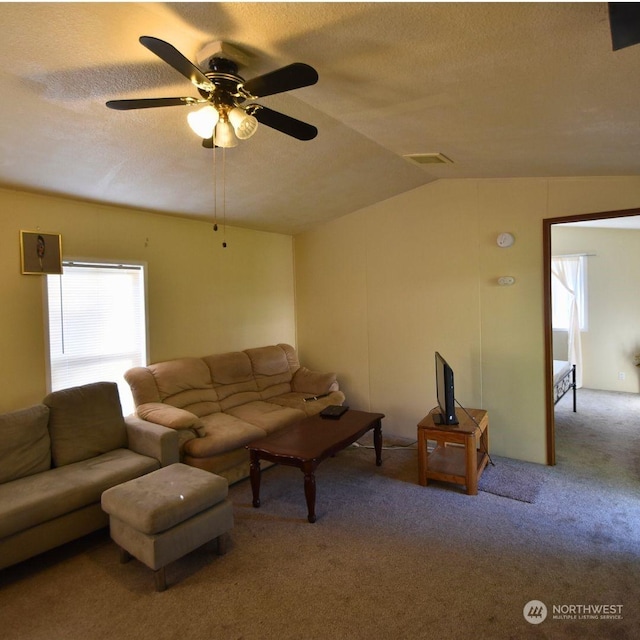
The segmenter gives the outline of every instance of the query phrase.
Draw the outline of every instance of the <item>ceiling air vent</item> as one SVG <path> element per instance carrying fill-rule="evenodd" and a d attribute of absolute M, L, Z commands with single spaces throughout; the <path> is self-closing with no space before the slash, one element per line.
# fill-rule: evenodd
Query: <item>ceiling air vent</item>
<path fill-rule="evenodd" d="M 426 153 L 424 154 L 411 154 L 403 156 L 403 157 L 416 163 L 421 165 L 434 164 L 451 164 L 454 162 L 442 153 Z"/>

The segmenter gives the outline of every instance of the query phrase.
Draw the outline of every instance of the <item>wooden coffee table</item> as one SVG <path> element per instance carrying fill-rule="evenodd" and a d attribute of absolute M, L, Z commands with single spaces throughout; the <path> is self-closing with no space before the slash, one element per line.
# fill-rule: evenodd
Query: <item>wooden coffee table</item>
<path fill-rule="evenodd" d="M 253 506 L 257 509 L 260 505 L 260 483 L 261 479 L 260 460 L 265 460 L 275 463 L 300 468 L 304 474 L 304 489 L 308 511 L 308 521 L 313 524 L 316 520 L 315 510 L 316 492 L 315 471 L 320 462 L 350 445 L 370 430 L 374 429 L 374 444 L 377 466 L 381 465 L 382 436 L 381 423 L 384 414 L 349 410 L 337 420 L 322 418 L 318 415 L 309 417 L 290 427 L 267 436 L 247 445 L 250 455 L 250 477 L 253 496 Z"/>

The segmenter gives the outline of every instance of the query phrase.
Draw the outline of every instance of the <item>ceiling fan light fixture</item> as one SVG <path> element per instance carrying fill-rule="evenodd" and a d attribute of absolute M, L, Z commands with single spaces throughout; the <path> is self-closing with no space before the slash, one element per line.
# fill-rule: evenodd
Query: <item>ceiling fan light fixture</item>
<path fill-rule="evenodd" d="M 187 117 L 188 123 L 191 129 L 200 137 L 204 139 L 208 139 L 212 137 L 219 119 L 219 112 L 211 105 L 207 105 L 200 109 L 189 113 Z"/>
<path fill-rule="evenodd" d="M 229 121 L 233 127 L 236 135 L 241 141 L 249 138 L 256 132 L 258 125 L 257 119 L 239 107 L 235 107 L 228 112 Z"/>
<path fill-rule="evenodd" d="M 229 148 L 237 146 L 237 140 L 235 135 L 233 126 L 227 121 L 219 121 L 215 127 L 215 135 L 214 142 L 215 146 L 222 148 Z"/>

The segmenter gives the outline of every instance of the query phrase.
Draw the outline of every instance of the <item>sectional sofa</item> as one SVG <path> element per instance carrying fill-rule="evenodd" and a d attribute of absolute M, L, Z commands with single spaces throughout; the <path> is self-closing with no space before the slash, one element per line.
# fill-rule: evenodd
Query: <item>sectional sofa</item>
<path fill-rule="evenodd" d="M 108 516 L 101 508 L 101 493 L 109 488 L 176 462 L 178 457 L 178 437 L 174 430 L 144 422 L 133 415 L 123 419 L 117 385 L 110 382 L 101 382 L 54 392 L 46 396 L 41 404 L 0 415 L 0 569 L 92 532 L 108 525 Z"/>

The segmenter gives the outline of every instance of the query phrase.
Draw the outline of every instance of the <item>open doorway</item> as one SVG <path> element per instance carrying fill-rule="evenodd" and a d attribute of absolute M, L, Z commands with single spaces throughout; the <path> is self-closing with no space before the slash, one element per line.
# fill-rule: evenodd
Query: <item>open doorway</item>
<path fill-rule="evenodd" d="M 631 209 L 587 214 L 549 219 L 543 221 L 544 278 L 545 347 L 546 383 L 546 424 L 547 464 L 554 465 L 556 461 L 555 439 L 555 403 L 553 366 L 554 354 L 554 334 L 553 330 L 551 297 L 552 293 L 552 274 L 551 269 L 553 249 L 553 231 L 556 225 L 565 225 L 570 223 L 591 222 L 598 220 L 606 220 L 611 221 L 617 218 L 629 218 L 629 216 L 640 216 L 640 209 Z M 556 339 L 556 354 L 558 347 Z"/>

